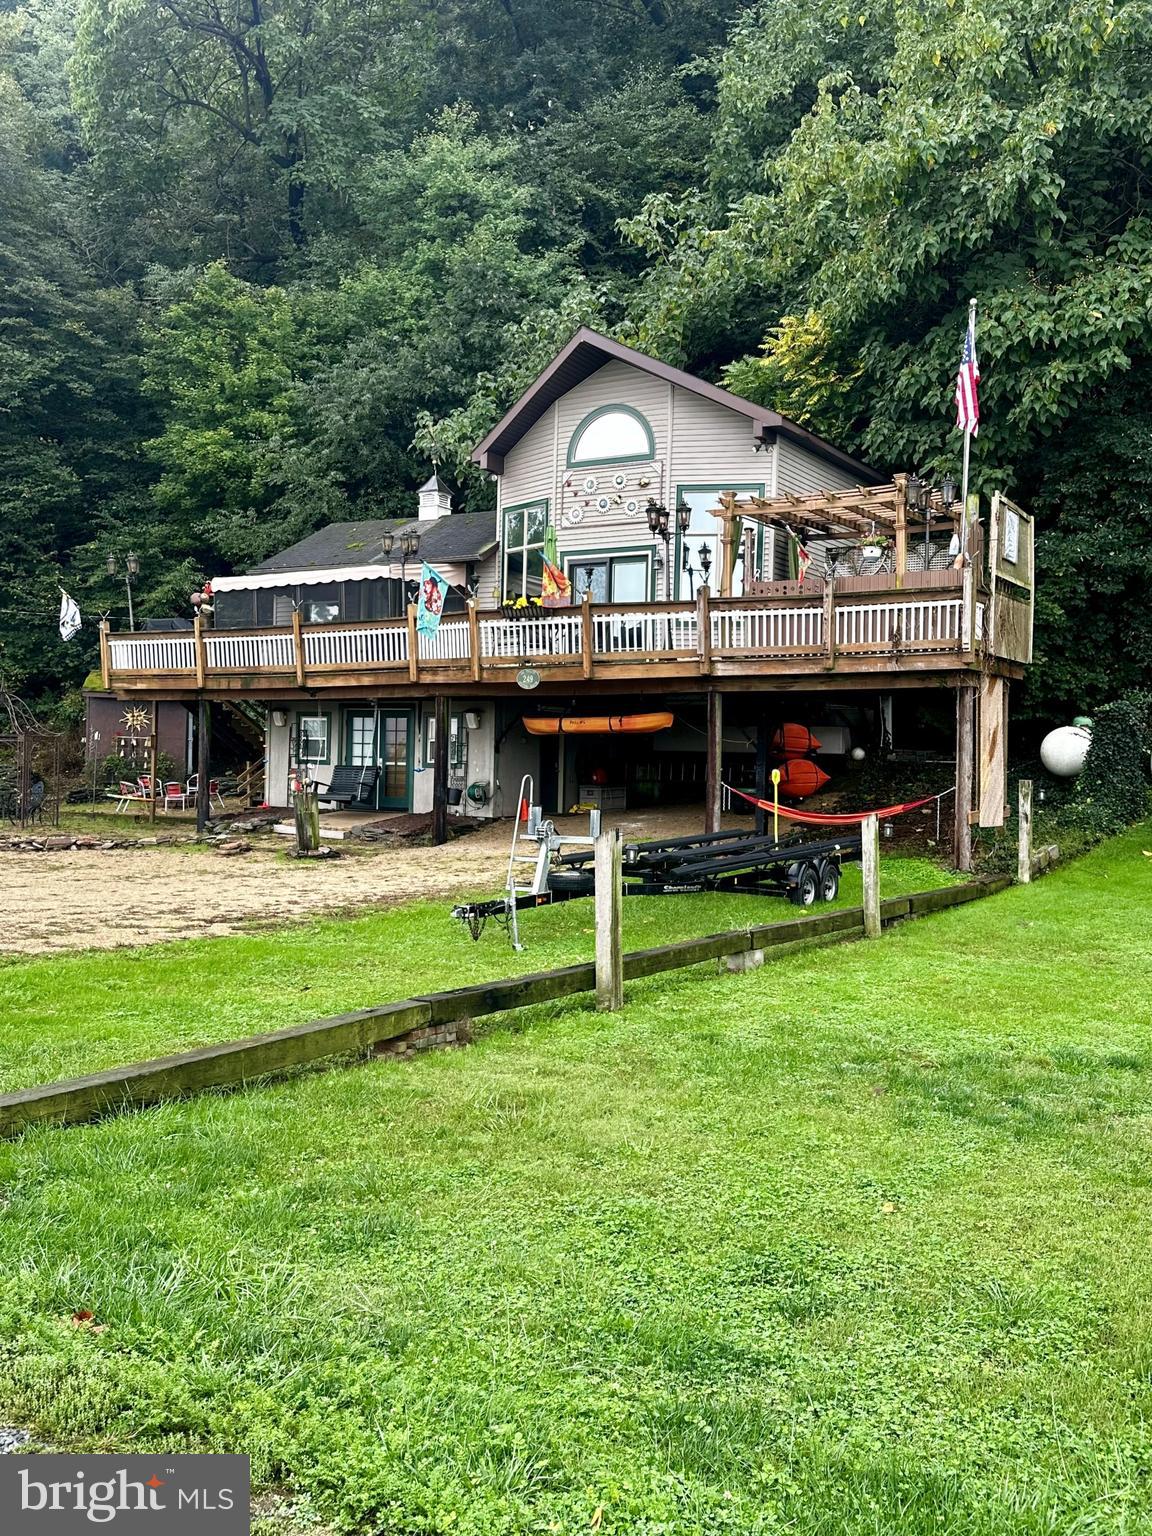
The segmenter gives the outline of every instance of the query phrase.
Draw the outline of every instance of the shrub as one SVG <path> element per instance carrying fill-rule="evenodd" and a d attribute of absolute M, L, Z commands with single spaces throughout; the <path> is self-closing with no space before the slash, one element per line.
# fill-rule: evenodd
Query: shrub
<path fill-rule="evenodd" d="M 1085 765 L 1077 781 L 1075 802 L 1068 808 L 1075 823 L 1104 837 L 1144 818 L 1148 810 L 1148 756 L 1152 743 L 1152 696 L 1134 692 L 1096 710 L 1091 743 Z"/>

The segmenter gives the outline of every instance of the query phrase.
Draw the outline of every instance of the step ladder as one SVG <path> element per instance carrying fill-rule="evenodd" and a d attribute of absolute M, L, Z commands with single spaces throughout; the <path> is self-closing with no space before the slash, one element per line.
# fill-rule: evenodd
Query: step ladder
<path fill-rule="evenodd" d="M 505 886 L 510 933 L 514 950 L 523 950 L 518 931 L 517 902 L 522 897 L 542 895 L 547 892 L 551 852 L 551 824 L 541 820 L 541 807 L 533 802 L 534 788 L 532 775 L 525 775 L 521 781 Z M 528 810 L 527 822 L 520 820 L 525 806 Z"/>

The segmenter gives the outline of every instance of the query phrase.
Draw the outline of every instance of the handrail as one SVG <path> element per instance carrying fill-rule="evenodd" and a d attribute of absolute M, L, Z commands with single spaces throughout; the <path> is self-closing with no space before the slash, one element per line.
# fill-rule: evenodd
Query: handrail
<path fill-rule="evenodd" d="M 746 656 L 759 662 L 823 656 L 825 668 L 836 666 L 836 656 L 971 653 L 973 642 L 965 593 L 953 587 L 896 590 L 714 599 L 704 607 L 698 602 L 582 604 L 565 608 L 533 610 L 509 619 L 498 609 L 446 614 L 436 635 L 417 637 L 412 618 L 203 631 L 198 642 L 195 632 L 140 632 L 105 635 L 110 677 L 121 679 L 157 675 L 202 688 L 209 677 L 294 678 L 301 687 L 311 675 L 405 677 L 406 681 L 449 680 L 459 675 L 479 683 L 486 673 L 506 674 L 508 668 L 536 662 L 591 678 L 591 667 L 697 662 L 703 674 L 713 653 L 730 663 Z"/>

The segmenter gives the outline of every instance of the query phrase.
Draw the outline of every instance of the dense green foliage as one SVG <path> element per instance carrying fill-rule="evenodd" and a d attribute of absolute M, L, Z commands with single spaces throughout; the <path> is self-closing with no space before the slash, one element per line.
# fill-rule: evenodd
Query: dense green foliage
<path fill-rule="evenodd" d="M 879 941 L 784 958 L 743 976 L 683 972 L 630 985 L 625 1013 L 608 1018 L 573 1000 L 499 1021 L 469 1050 L 319 1073 L 0 1145 L 0 1409 L 62 1445 L 248 1451 L 256 1479 L 298 1500 L 294 1529 L 477 1536 L 600 1531 L 603 1536 L 1064 1536 L 1142 1532 L 1152 1519 L 1147 1467 L 1152 1271 L 1146 1242 L 1151 1071 L 1146 826 L 1035 885 L 892 931 Z M 234 1013 L 262 997 L 270 1019 L 342 985 L 360 1003 L 375 994 L 382 964 L 425 963 L 442 976 L 455 951 L 426 907 L 241 939 L 21 963 L 1 973 L 56 1005 L 64 990 L 92 1005 L 82 1033 L 97 1049 L 132 1016 Z M 532 915 L 537 942 L 572 948 L 572 906 Z M 64 1024 L 26 1007 L 28 1048 Z"/>
<path fill-rule="evenodd" d="M 1040 515 L 1038 658 L 1028 688 L 1037 715 L 1091 707 L 1152 680 L 1152 607 L 1144 599 L 1152 510 L 1145 469 L 1152 432 L 1152 258 L 1147 0 L 933 0 L 845 9 L 833 0 L 592 0 L 566 7 L 535 0 L 95 0 L 0 2 L 0 667 L 28 693 L 56 696 L 91 665 L 91 636 L 67 649 L 52 637 L 56 582 L 63 574 L 89 616 L 123 609 L 123 590 L 103 573 L 107 550 L 140 550 L 142 613 L 179 611 L 198 578 L 257 558 L 328 519 L 403 509 L 433 456 L 473 508 L 492 494 L 468 462 L 470 446 L 579 322 L 593 323 L 773 404 L 884 468 L 957 469 L 949 401 L 968 296 L 980 299 L 984 418 L 975 456 L 976 484 L 1003 487 Z"/>
<path fill-rule="evenodd" d="M 1125 696 L 1100 708 L 1094 717 L 1091 742 L 1084 768 L 1076 783 L 1076 801 L 1083 813 L 1092 818 L 1102 833 L 1114 832 L 1140 818 L 1146 813 L 1148 801 L 1147 766 L 1152 743 L 1152 696 L 1138 693 Z"/>

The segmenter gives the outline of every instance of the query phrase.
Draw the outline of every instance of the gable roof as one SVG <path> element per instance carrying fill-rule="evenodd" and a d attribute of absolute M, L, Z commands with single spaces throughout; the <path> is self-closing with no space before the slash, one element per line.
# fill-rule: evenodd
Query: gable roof
<path fill-rule="evenodd" d="M 498 475 L 503 472 L 505 455 L 556 401 L 611 360 L 619 360 L 749 419 L 754 440 L 762 442 L 779 434 L 856 478 L 862 484 L 880 483 L 882 477 L 868 467 L 772 409 L 750 402 L 702 379 L 582 326 L 554 359 L 473 451 L 472 457 L 483 469 Z"/>
<path fill-rule="evenodd" d="M 420 558 L 450 562 L 466 562 L 480 559 L 497 547 L 495 511 L 484 512 L 451 514 L 433 520 L 395 519 L 370 519 L 330 524 L 250 569 L 249 575 L 373 566 L 389 567 L 397 555 L 384 556 L 380 548 L 381 537 L 387 530 L 396 535 L 409 528 L 420 534 Z"/>

